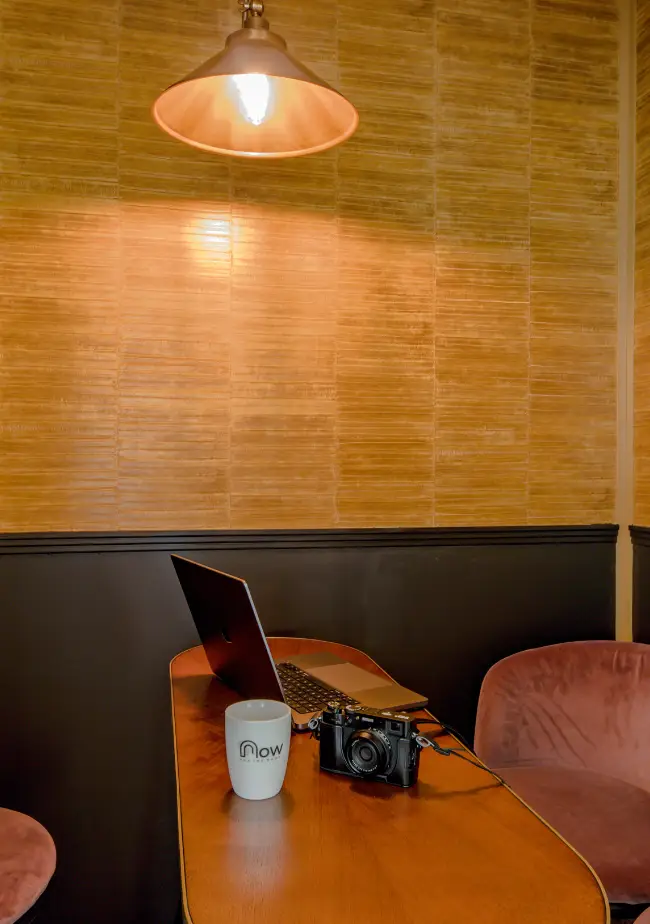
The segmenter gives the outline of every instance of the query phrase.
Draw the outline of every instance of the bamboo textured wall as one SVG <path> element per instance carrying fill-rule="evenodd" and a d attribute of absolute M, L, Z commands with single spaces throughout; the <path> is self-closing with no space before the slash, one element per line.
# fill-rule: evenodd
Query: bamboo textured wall
<path fill-rule="evenodd" d="M 635 490 L 635 506 L 634 521 L 639 525 L 650 526 L 650 0 L 637 0 L 637 92 L 636 199 L 635 312 L 634 403 L 635 434 L 634 445 Z"/>
<path fill-rule="evenodd" d="M 369 526 L 594 522 L 612 519 L 615 467 L 615 381 L 618 20 L 615 0 L 377 0 L 365 7 L 352 0 L 270 0 L 268 17 L 299 57 L 348 95 L 361 112 L 361 130 L 345 147 L 321 155 L 273 164 L 232 161 L 199 153 L 164 136 L 151 121 L 148 108 L 158 91 L 218 49 L 237 20 L 234 0 L 1 0 L 0 41 L 4 91 L 0 99 L 2 438 L 0 465 L 0 530 Z"/>

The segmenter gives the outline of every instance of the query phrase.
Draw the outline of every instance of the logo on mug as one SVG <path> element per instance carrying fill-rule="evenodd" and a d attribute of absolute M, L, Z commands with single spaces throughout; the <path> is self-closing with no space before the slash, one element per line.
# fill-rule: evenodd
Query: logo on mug
<path fill-rule="evenodd" d="M 266 761 L 279 759 L 283 747 L 283 743 L 273 746 L 259 748 L 257 744 L 250 740 L 245 740 L 240 743 L 239 748 L 240 759 L 248 761 L 253 760 L 257 761 L 266 760 Z"/>

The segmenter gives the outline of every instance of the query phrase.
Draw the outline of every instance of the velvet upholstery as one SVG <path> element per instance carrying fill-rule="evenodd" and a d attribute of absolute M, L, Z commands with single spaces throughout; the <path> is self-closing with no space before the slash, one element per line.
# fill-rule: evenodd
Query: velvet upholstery
<path fill-rule="evenodd" d="M 615 901 L 636 904 L 646 902 L 650 884 L 650 792 L 611 777 L 584 770 L 568 770 L 564 768 L 527 766 L 518 768 L 499 768 L 509 786 L 533 807 L 587 859 L 594 865 L 608 895 Z"/>
<path fill-rule="evenodd" d="M 5 809 L 0 809 L 0 924 L 13 924 L 31 908 L 45 889 L 55 869 L 56 857 L 55 847 L 50 835 L 38 822 L 26 815 Z"/>
<path fill-rule="evenodd" d="M 478 756 L 503 776 L 512 788 L 584 855 L 598 873 L 612 902 L 641 903 L 650 901 L 650 645 L 606 641 L 565 643 L 522 652 L 500 661 L 486 675 L 479 698 L 475 743 Z"/>

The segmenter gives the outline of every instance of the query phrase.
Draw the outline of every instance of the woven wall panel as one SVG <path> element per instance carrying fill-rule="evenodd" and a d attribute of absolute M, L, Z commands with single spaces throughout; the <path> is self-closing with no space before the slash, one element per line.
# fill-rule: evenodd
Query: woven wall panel
<path fill-rule="evenodd" d="M 614 508 L 615 382 L 617 256 L 616 245 L 617 154 L 617 25 L 612 5 L 595 0 L 579 2 L 540 3 L 533 20 L 533 101 L 531 124 L 531 272 L 529 521 L 553 519 L 596 521 Z M 576 22 L 580 23 L 579 34 L 571 34 Z"/>
<path fill-rule="evenodd" d="M 635 333 L 635 351 L 634 364 L 635 382 L 634 395 L 635 417 L 634 460 L 635 474 L 635 507 L 634 522 L 640 525 L 650 525 L 650 4 L 649 0 L 639 0 L 637 7 L 637 40 L 636 185 Z"/>
<path fill-rule="evenodd" d="M 237 528 L 605 522 L 613 517 L 615 424 L 617 17 L 615 0 L 469 0 L 460 6 L 451 0 L 377 0 L 370 15 L 352 1 L 276 0 L 267 13 L 299 58 L 346 93 L 361 111 L 360 130 L 345 146 L 321 155 L 273 163 L 235 161 L 203 154 L 168 138 L 150 120 L 149 108 L 158 91 L 214 52 L 237 22 L 234 0 L 87 0 L 4 0 L 0 9 L 0 47 L 5 91 L 0 98 L 0 308 L 2 428 L 0 451 L 0 530 Z"/>

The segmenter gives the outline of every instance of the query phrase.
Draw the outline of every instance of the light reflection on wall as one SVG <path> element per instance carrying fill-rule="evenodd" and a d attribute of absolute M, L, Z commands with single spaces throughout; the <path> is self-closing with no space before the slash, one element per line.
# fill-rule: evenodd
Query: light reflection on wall
<path fill-rule="evenodd" d="M 526 521 L 528 354 L 520 329 L 527 312 L 527 252 L 446 247 L 443 265 L 430 230 L 366 217 L 242 202 L 230 204 L 177 198 L 116 203 L 84 200 L 83 207 L 27 199 L 13 208 L 10 244 L 13 264 L 4 282 L 15 289 L 13 312 L 4 325 L 7 414 L 0 485 L 5 529 L 31 529 L 37 519 L 42 529 L 105 528 L 181 529 L 411 525 L 458 522 L 471 499 L 477 523 Z M 31 275 L 29 294 L 20 291 L 21 272 L 38 248 L 39 272 Z M 553 438 L 563 446 L 562 428 Z"/>
<path fill-rule="evenodd" d="M 216 211 L 211 214 L 193 216 L 187 220 L 184 226 L 183 234 L 186 245 L 189 249 L 192 257 L 198 265 L 209 268 L 230 260 L 232 242 L 231 237 L 231 222 L 229 216 L 220 216 Z"/>

